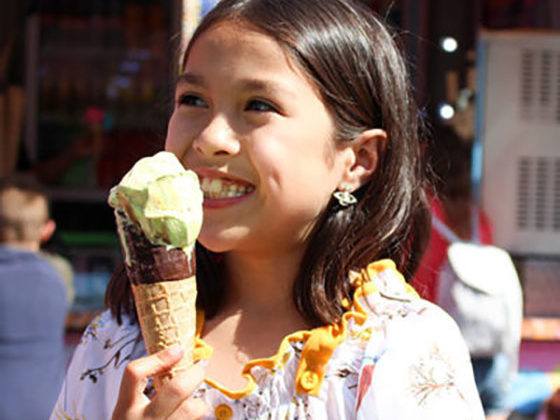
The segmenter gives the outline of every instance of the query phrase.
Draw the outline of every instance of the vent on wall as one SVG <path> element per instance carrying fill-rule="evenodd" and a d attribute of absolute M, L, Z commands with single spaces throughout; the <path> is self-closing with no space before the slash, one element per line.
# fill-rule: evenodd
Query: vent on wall
<path fill-rule="evenodd" d="M 520 117 L 524 120 L 536 120 L 547 121 L 560 124 L 560 51 L 556 51 L 547 49 L 542 50 L 532 49 L 524 49 L 521 53 L 520 57 L 521 61 L 520 66 L 521 72 L 520 85 Z"/>
<path fill-rule="evenodd" d="M 533 157 L 523 156 L 518 159 L 517 166 L 517 189 L 516 222 L 518 230 L 560 232 L 560 157 Z"/>
<path fill-rule="evenodd" d="M 477 50 L 477 93 L 476 142 L 481 144 L 480 164 L 481 168 L 481 203 L 493 226 L 493 236 L 495 244 L 518 256 L 560 257 L 560 32 L 521 31 L 490 31 L 481 33 Z"/>

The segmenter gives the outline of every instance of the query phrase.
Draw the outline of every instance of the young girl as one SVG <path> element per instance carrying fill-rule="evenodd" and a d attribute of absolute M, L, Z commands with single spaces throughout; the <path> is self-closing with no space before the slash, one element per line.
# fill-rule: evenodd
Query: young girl
<path fill-rule="evenodd" d="M 199 362 L 152 394 L 149 378 L 170 369 L 182 356 L 182 351 L 174 347 L 146 358 L 126 279 L 116 277 L 107 291 L 109 310 L 90 324 L 77 349 L 51 419 L 180 419 L 203 418 L 234 419 L 479 419 L 483 417 L 466 348 L 454 322 L 439 308 L 419 298 L 400 273 L 412 276 L 425 244 L 430 222 L 421 187 L 417 112 L 413 105 L 404 63 L 390 33 L 369 10 L 348 0 L 222 0 L 204 19 L 193 36 L 184 57 L 165 147 L 199 175 L 205 193 L 204 222 L 197 247 L 197 277 L 199 288 L 199 338 L 194 358 Z"/>

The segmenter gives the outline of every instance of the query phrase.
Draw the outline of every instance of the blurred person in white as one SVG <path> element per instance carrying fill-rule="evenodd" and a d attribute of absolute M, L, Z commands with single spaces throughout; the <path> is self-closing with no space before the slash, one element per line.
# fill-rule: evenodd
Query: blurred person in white
<path fill-rule="evenodd" d="M 479 202 L 477 187 L 470 178 L 472 151 L 472 131 L 466 130 L 461 119 L 460 124 L 456 122 L 435 127 L 435 143 L 430 155 L 431 168 L 434 172 L 436 189 L 430 198 L 432 217 L 432 232 L 428 248 L 421 263 L 413 284 L 421 293 L 450 313 L 457 321 L 470 350 L 476 383 L 486 415 L 487 420 L 505 420 L 512 408 L 508 397 L 514 380 L 517 375 L 523 313 L 521 285 L 510 257 L 505 251 L 494 247 L 492 224 Z M 463 107 L 457 105 L 458 114 L 464 113 L 474 105 L 472 94 Z M 467 277 L 477 281 L 469 283 L 465 281 Z M 462 243 L 454 246 L 454 251 L 449 252 L 454 243 Z"/>

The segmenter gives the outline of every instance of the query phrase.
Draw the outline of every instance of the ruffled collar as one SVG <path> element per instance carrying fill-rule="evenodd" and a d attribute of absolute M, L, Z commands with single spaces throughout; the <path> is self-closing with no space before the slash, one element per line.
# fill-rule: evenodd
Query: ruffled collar
<path fill-rule="evenodd" d="M 388 298 L 399 300 L 410 300 L 419 296 L 405 280 L 401 273 L 397 271 L 395 264 L 392 260 L 385 259 L 370 264 L 364 269 L 359 272 L 351 272 L 349 278 L 354 288 L 353 302 L 344 302 L 347 310 L 338 322 L 309 330 L 301 330 L 284 337 L 275 355 L 265 358 L 251 360 L 244 367 L 241 374 L 247 381 L 246 387 L 239 390 L 231 390 L 212 380 L 207 379 L 206 383 L 230 398 L 237 399 L 244 398 L 253 393 L 257 387 L 257 381 L 252 372 L 254 367 L 259 366 L 268 370 L 271 374 L 283 368 L 290 359 L 293 353 L 292 342 L 299 342 L 304 343 L 295 377 L 295 388 L 297 393 L 312 395 L 318 395 L 325 375 L 326 367 L 334 351 L 346 338 L 348 334 L 348 326 L 351 321 L 361 326 L 366 320 L 369 313 L 365 305 L 365 298 L 376 293 Z M 197 334 L 195 344 L 194 361 L 207 360 L 211 357 L 213 349 L 200 336 L 204 323 L 204 315 L 201 310 L 197 315 Z"/>

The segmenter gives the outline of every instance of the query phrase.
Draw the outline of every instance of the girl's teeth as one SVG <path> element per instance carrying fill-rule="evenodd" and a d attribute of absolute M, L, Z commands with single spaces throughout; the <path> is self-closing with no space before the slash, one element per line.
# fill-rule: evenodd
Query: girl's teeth
<path fill-rule="evenodd" d="M 245 186 L 237 184 L 233 184 L 229 182 L 225 182 L 220 179 L 213 179 L 203 178 L 201 185 L 201 189 L 202 189 L 206 198 L 230 198 L 244 195 L 252 191 L 253 187 L 249 186 Z"/>
<path fill-rule="evenodd" d="M 208 191 L 210 186 L 210 180 L 207 178 L 203 178 L 202 181 L 201 185 L 201 189 L 204 191 Z"/>
<path fill-rule="evenodd" d="M 213 195 L 217 194 L 221 191 L 222 187 L 222 183 L 221 180 L 217 179 L 213 179 L 210 184 L 209 189 L 210 194 L 214 194 Z"/>

